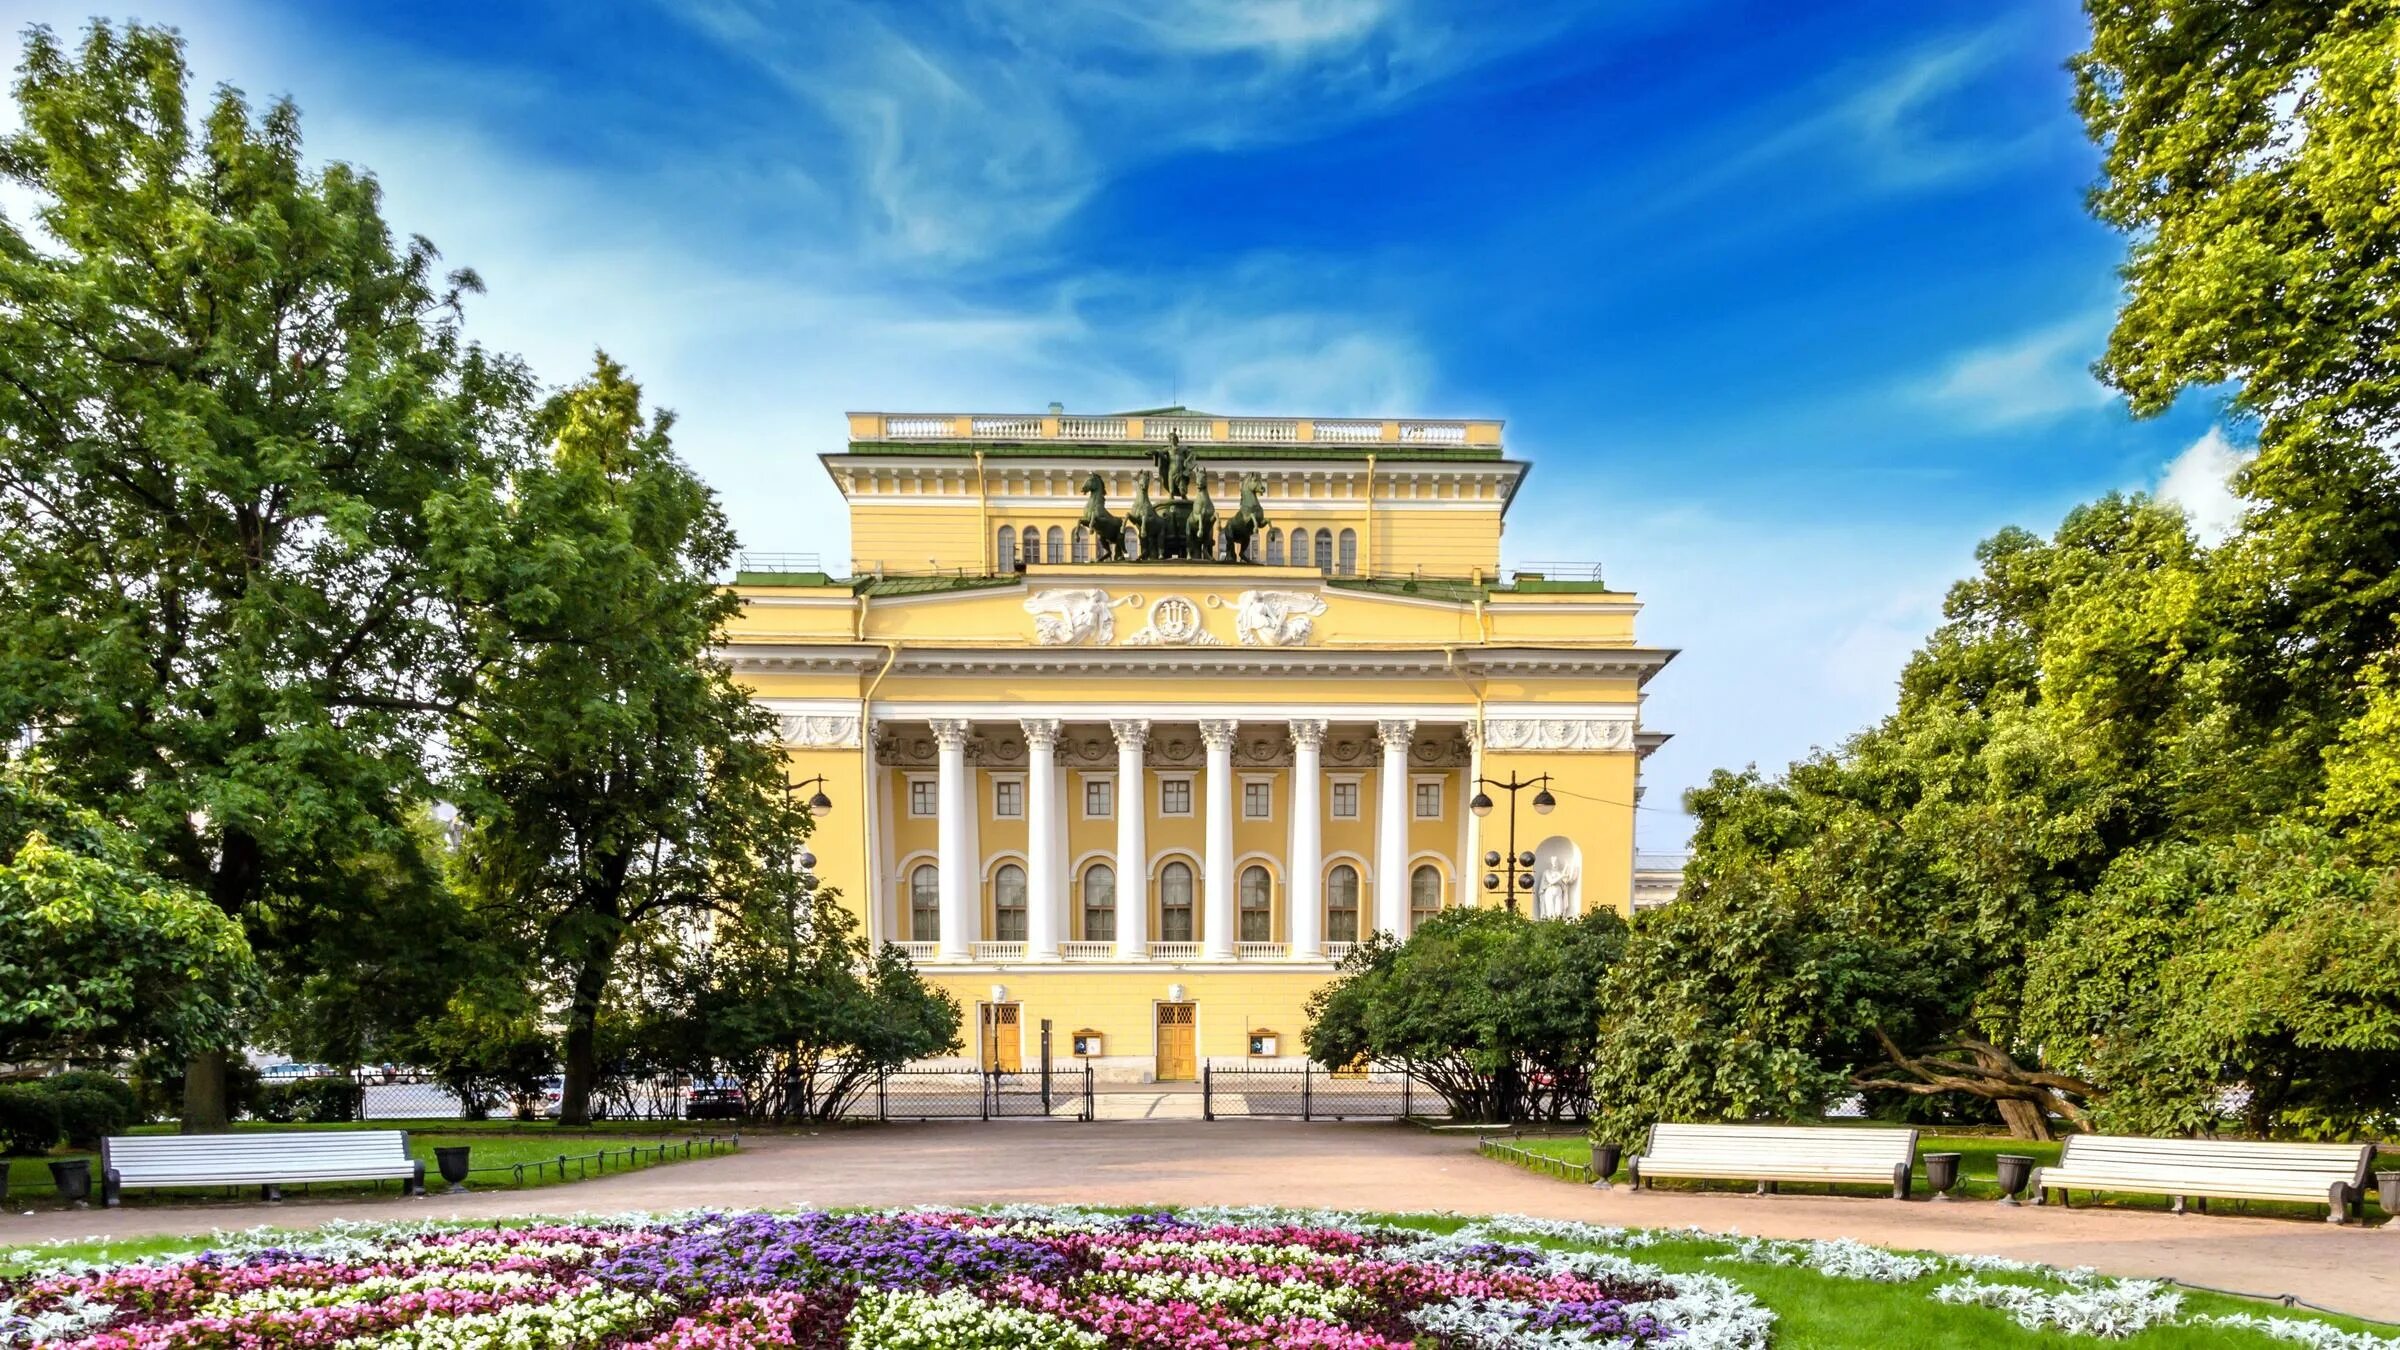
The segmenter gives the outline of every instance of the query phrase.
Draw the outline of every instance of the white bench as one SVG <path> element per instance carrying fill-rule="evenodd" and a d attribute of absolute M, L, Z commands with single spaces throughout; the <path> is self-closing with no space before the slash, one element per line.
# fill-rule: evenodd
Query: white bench
<path fill-rule="evenodd" d="M 2184 1213 L 2187 1198 L 2211 1198 L 2279 1200 L 2327 1204 L 2329 1221 L 2339 1224 L 2362 1199 L 2375 1151 L 2373 1144 L 2292 1143 L 2089 1135 L 2069 1136 L 2058 1164 L 2034 1169 L 2029 1182 L 2036 1204 L 2045 1203 L 2048 1191 L 2059 1191 L 2063 1203 L 2072 1190 L 2160 1194 L 2174 1197 L 2174 1213 Z"/>
<path fill-rule="evenodd" d="M 267 1200 L 280 1200 L 282 1184 L 393 1179 L 403 1182 L 403 1194 L 422 1195 L 425 1166 L 409 1156 L 405 1130 L 328 1130 L 324 1131 L 109 1137 L 103 1140 L 101 1162 L 103 1205 L 116 1207 L 123 1189 L 258 1184 Z"/>
<path fill-rule="evenodd" d="M 1772 1192 L 1780 1182 L 1890 1185 L 1894 1199 L 1908 1197 L 1917 1135 L 1915 1129 L 1659 1123 L 1652 1126 L 1643 1152 L 1630 1166 L 1635 1188 L 1659 1178 L 1756 1180 L 1761 1194 Z"/>

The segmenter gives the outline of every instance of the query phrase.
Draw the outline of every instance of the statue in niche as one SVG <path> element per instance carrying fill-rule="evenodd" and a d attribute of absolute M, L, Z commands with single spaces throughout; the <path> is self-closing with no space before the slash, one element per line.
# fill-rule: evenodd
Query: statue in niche
<path fill-rule="evenodd" d="M 1577 904 L 1575 890 L 1578 873 L 1565 857 L 1554 855 L 1539 878 L 1537 888 L 1537 916 L 1543 918 L 1572 919 L 1576 914 Z"/>

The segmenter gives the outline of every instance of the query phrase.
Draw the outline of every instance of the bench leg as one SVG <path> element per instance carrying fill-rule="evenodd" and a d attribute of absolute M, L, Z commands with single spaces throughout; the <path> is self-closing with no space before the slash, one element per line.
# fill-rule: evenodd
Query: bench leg
<path fill-rule="evenodd" d="M 2186 1197 L 2179 1195 L 2171 1197 L 2172 1202 L 2170 1212 L 2179 1216 L 2186 1213 Z"/>
<path fill-rule="evenodd" d="M 2347 1224 L 2353 1189 L 2348 1183 L 2336 1182 L 2329 1189 L 2327 1222 L 2339 1225 Z"/>
<path fill-rule="evenodd" d="M 261 1197 L 264 1202 L 271 1203 L 281 1203 L 284 1199 L 280 1184 L 269 1183 L 261 1186 Z"/>
<path fill-rule="evenodd" d="M 404 1182 L 403 1191 L 405 1197 L 423 1198 L 426 1193 L 424 1164 L 420 1161 L 415 1163 L 412 1176 Z"/>
<path fill-rule="evenodd" d="M 1913 1163 L 1901 1163 L 1894 1166 L 1893 1177 L 1893 1199 L 1905 1201 L 1909 1198 L 1912 1178 Z M 1942 1198 L 1937 1194 L 1935 1198 Z"/>
<path fill-rule="evenodd" d="M 104 1209 L 112 1209 L 121 1206 L 121 1175 L 115 1168 L 103 1170 L 102 1179 L 102 1203 Z"/>

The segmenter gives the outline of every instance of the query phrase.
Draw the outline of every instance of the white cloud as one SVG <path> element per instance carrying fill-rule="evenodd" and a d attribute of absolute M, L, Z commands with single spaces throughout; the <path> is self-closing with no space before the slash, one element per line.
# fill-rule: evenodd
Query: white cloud
<path fill-rule="evenodd" d="M 2234 532 L 2248 503 L 2234 491 L 2231 480 L 2254 453 L 2235 447 L 2226 437 L 2221 426 L 2214 426 L 2169 461 L 2156 486 L 2156 497 L 2180 507 L 2190 519 L 2196 536 L 2206 545 L 2221 542 Z"/>
<path fill-rule="evenodd" d="M 1972 428 L 1990 430 L 2043 422 L 2108 406 L 2116 397 L 2089 371 L 2105 340 L 2109 315 L 2082 316 L 2002 342 L 1966 351 L 1950 360 L 1937 375 L 1917 383 L 1912 391 L 1918 399 L 1952 413 Z"/>

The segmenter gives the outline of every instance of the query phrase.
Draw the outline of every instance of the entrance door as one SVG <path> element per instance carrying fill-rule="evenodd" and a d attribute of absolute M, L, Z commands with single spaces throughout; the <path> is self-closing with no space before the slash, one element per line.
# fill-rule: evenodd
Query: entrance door
<path fill-rule="evenodd" d="M 982 1065 L 985 1069 L 1015 1072 L 1022 1069 L 1020 1025 L 1020 1005 L 1016 1003 L 992 1004 L 980 1004 L 981 1018 Z"/>
<path fill-rule="evenodd" d="M 1189 1003 L 1162 1003 L 1158 1005 L 1156 1067 L 1157 1081 L 1195 1081 L 1198 1075 L 1195 1043 L 1196 1005 Z"/>

